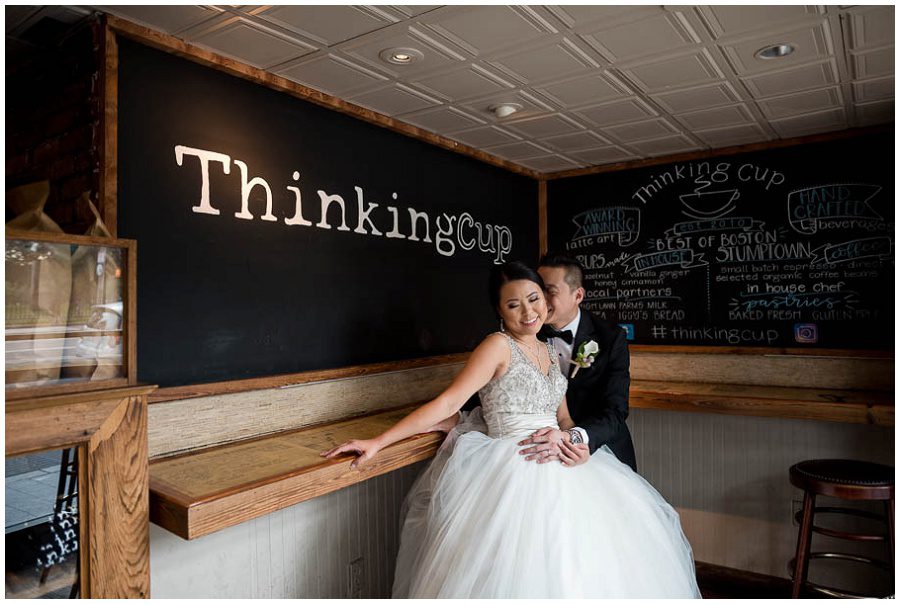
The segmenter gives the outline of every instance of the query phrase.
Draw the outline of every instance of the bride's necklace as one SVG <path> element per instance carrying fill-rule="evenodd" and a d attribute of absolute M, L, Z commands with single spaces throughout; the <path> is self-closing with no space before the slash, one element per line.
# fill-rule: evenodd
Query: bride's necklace
<path fill-rule="evenodd" d="M 544 372 L 542 358 L 541 360 L 539 352 L 540 348 L 540 343 L 536 342 L 533 348 L 529 344 L 518 338 L 512 338 L 520 343 L 525 347 L 526 351 L 530 353 L 535 360 L 538 368 L 542 374 Z"/>

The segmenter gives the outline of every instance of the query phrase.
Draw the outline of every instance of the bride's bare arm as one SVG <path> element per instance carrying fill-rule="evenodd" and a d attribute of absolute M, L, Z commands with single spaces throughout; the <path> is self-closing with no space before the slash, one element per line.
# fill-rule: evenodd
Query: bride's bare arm
<path fill-rule="evenodd" d="M 447 389 L 434 399 L 418 408 L 382 434 L 372 439 L 350 441 L 323 453 L 324 457 L 331 458 L 343 452 L 356 452 L 360 457 L 351 465 L 355 467 L 371 458 L 381 449 L 389 445 L 424 431 L 458 412 L 468 399 L 473 394 L 486 384 L 509 359 L 509 346 L 503 337 L 488 337 L 473 351 L 464 367 Z"/>

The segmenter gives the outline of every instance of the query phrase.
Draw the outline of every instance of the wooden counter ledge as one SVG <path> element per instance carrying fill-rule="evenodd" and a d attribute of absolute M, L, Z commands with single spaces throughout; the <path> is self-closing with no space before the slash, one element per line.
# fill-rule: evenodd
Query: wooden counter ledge
<path fill-rule="evenodd" d="M 894 393 L 890 391 L 843 390 L 758 386 L 727 384 L 633 380 L 630 389 L 629 407 L 695 412 L 771 417 L 789 419 L 804 419 L 890 426 L 894 426 Z"/>
<path fill-rule="evenodd" d="M 351 455 L 343 455 L 331 460 L 320 457 L 320 453 L 348 440 L 372 438 L 416 408 L 411 406 L 333 423 L 241 441 L 150 462 L 150 520 L 185 539 L 193 539 L 287 507 L 433 456 L 443 439 L 444 434 L 432 433 L 418 435 L 395 444 L 383 450 L 361 470 L 350 469 Z"/>

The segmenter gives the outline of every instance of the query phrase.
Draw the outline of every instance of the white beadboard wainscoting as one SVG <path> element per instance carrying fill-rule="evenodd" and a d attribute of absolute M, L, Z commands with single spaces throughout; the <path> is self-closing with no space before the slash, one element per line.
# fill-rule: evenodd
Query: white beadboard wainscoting
<path fill-rule="evenodd" d="M 390 598 L 395 560 L 399 544 L 399 513 L 403 498 L 426 462 L 421 462 L 229 528 L 188 542 L 151 523 L 151 597 L 159 598 Z"/>

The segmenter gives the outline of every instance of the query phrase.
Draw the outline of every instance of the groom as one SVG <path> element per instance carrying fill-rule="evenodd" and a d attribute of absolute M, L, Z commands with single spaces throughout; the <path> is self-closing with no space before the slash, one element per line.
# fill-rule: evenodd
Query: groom
<path fill-rule="evenodd" d="M 579 306 L 585 295 L 581 265 L 574 258 L 561 254 L 551 254 L 542 257 L 537 270 L 545 283 L 548 308 L 548 318 L 540 336 L 547 336 L 559 355 L 560 368 L 568 378 L 567 401 L 569 413 L 576 426 L 574 430 L 566 432 L 549 427 L 540 430 L 518 444 L 530 446 L 520 451 L 528 459 L 548 461 L 558 459 L 569 465 L 585 463 L 590 455 L 605 444 L 619 459 L 636 471 L 636 460 L 631 436 L 625 421 L 628 415 L 629 355 L 624 331 L 616 325 L 601 319 Z M 588 366 L 575 369 L 579 348 L 594 341 L 599 349 Z"/>

